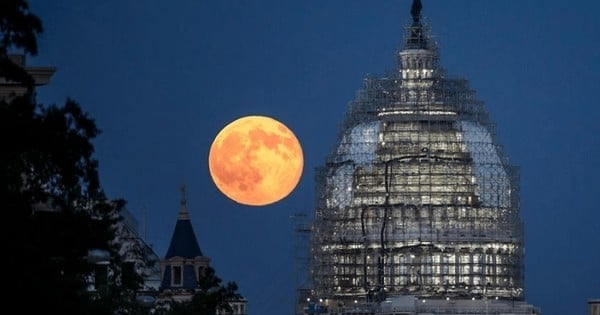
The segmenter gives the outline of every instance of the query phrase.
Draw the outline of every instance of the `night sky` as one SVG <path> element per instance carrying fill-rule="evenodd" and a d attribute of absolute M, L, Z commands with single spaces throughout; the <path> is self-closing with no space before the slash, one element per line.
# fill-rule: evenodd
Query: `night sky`
<path fill-rule="evenodd" d="M 179 186 L 185 182 L 191 219 L 202 250 L 223 281 L 235 281 L 249 302 L 249 315 L 290 315 L 294 307 L 294 252 L 293 213 L 311 212 L 314 206 L 314 168 L 322 164 L 335 143 L 337 129 L 348 106 L 367 74 L 382 74 L 395 66 L 394 54 L 402 45 L 402 27 L 410 23 L 410 0 L 366 1 L 362 0 L 292 1 L 120 1 L 30 0 L 31 10 L 43 20 L 45 30 L 39 41 L 40 55 L 27 61 L 31 65 L 49 65 L 58 67 L 50 85 L 38 89 L 38 103 L 61 104 L 70 96 L 94 119 L 103 133 L 94 141 L 102 185 L 109 198 L 124 198 L 141 225 L 146 212 L 147 240 L 159 256 L 165 255 L 179 209 Z M 537 1 L 423 0 L 423 13 L 440 47 L 441 64 L 451 76 L 467 78 L 497 125 L 498 137 L 512 163 L 521 166 L 521 212 L 525 227 L 526 258 L 525 262 L 526 300 L 542 308 L 543 314 L 586 314 L 587 299 L 600 297 L 600 73 L 600 1 Z M 229 122 L 246 115 L 268 115 L 286 124 L 303 144 L 305 169 L 297 189 L 280 203 L 264 207 L 241 206 L 228 199 L 212 184 L 207 165 L 208 152 L 214 136 Z"/>

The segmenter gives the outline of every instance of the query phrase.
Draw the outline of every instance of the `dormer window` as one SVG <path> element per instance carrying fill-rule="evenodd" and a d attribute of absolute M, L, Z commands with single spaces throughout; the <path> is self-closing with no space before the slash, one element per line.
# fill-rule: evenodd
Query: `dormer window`
<path fill-rule="evenodd" d="M 183 280 L 182 266 L 172 266 L 172 286 L 182 286 L 183 282 L 182 280 Z"/>

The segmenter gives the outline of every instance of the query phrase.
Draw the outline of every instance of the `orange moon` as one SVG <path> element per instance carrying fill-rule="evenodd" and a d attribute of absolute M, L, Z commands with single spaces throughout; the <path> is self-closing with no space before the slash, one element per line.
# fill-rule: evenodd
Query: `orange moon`
<path fill-rule="evenodd" d="M 282 123 L 272 118 L 264 116 L 246 116 L 230 123 L 219 132 L 212 143 L 209 154 L 209 168 L 212 179 L 219 190 L 229 198 L 241 204 L 255 206 L 263 206 L 277 202 L 289 195 L 298 184 L 303 170 L 303 154 L 301 146 L 294 133 Z"/>

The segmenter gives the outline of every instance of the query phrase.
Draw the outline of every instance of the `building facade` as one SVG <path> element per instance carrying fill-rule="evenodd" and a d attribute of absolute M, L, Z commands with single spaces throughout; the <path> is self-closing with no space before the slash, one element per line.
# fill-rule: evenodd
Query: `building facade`
<path fill-rule="evenodd" d="M 181 206 L 171 240 L 166 254 L 160 263 L 160 272 L 161 276 L 158 300 L 157 303 L 158 307 L 164 307 L 168 308 L 169 303 L 189 302 L 200 289 L 199 282 L 210 267 L 210 259 L 203 255 L 199 245 L 190 220 L 185 194 L 185 186 L 181 187 Z M 233 312 L 226 312 L 218 309 L 216 315 L 247 315 L 247 300 L 241 297 L 228 302 Z"/>
<path fill-rule="evenodd" d="M 138 227 L 139 225 L 137 220 L 130 211 L 124 208 L 118 214 L 120 218 L 114 227 L 115 231 L 115 243 L 120 245 L 119 253 L 122 259 L 125 263 L 126 272 L 133 272 L 142 277 L 143 281 L 136 295 L 138 301 L 143 303 L 150 298 L 154 300 L 158 292 L 160 283 L 160 257 L 155 253 L 153 249 L 143 238 L 140 234 Z"/>
<path fill-rule="evenodd" d="M 38 66 L 26 66 L 26 58 L 24 54 L 10 54 L 7 56 L 9 61 L 22 68 L 30 75 L 33 82 L 34 87 L 37 87 L 49 84 L 51 78 L 56 71 L 56 67 Z M 19 97 L 25 95 L 28 91 L 28 87 L 21 82 L 14 82 L 3 77 L 0 77 L 0 101 L 4 101 L 8 102 L 12 101 L 15 97 Z"/>
<path fill-rule="evenodd" d="M 524 301 L 523 246 L 523 226 L 520 216 L 518 167 L 510 164 L 495 136 L 493 125 L 484 107 L 466 80 L 451 78 L 440 65 L 438 51 L 427 26 L 421 20 L 421 1 L 413 1 L 411 12 L 413 23 L 405 28 L 404 47 L 397 54 L 397 67 L 384 76 L 366 78 L 363 87 L 352 101 L 342 123 L 336 146 L 326 159 L 326 163 L 317 169 L 316 182 L 317 198 L 311 234 L 311 260 L 312 290 L 300 298 L 312 314 L 336 309 L 340 312 L 364 303 L 382 305 L 403 296 L 420 301 L 438 301 L 443 304 L 450 301 Z"/>
<path fill-rule="evenodd" d="M 189 214 L 186 204 L 185 191 L 182 186 L 182 193 L 181 206 L 169 247 L 165 256 L 161 261 L 161 278 L 160 293 L 162 298 L 172 298 L 175 302 L 189 301 L 195 292 L 200 278 L 204 273 L 205 269 L 209 267 L 210 259 L 202 254 L 190 221 Z"/>
<path fill-rule="evenodd" d="M 600 315 L 600 299 L 592 299 L 588 300 L 589 311 L 589 315 Z"/>

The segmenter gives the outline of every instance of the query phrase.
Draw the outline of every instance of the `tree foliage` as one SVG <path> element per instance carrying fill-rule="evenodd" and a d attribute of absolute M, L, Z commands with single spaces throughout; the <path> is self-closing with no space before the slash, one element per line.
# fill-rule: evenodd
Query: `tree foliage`
<path fill-rule="evenodd" d="M 18 48 L 29 54 L 37 54 L 37 36 L 42 30 L 41 20 L 29 11 L 27 3 L 21 0 L 2 0 L 0 4 L 0 77 L 11 84 L 28 87 L 26 95 L 8 100 L 0 99 L 0 139 L 3 147 L 0 153 L 0 208 L 3 212 L 2 225 L 6 272 L 5 283 L 9 285 L 7 300 L 29 299 L 30 303 L 22 304 L 20 311 L 26 313 L 73 314 L 102 314 L 129 313 L 133 293 L 140 286 L 140 279 L 133 276 L 125 282 L 122 271 L 124 264 L 119 254 L 120 245 L 113 242 L 115 238 L 114 227 L 118 220 L 118 213 L 124 205 L 124 201 L 108 201 L 100 186 L 92 141 L 100 132 L 95 123 L 74 100 L 67 100 L 63 106 L 45 106 L 36 104 L 33 92 L 33 81 L 22 67 L 13 63 L 8 56 L 8 48 Z M 87 260 L 90 249 L 105 250 L 111 254 L 109 278 L 102 290 L 89 290 L 92 278 L 98 271 L 98 265 Z"/>
<path fill-rule="evenodd" d="M 38 52 L 37 35 L 42 32 L 42 21 L 30 10 L 25 0 L 1 0 L 0 5 L 0 80 L 28 88 L 26 94 L 9 100 L 0 98 L 0 208 L 3 212 L 2 228 L 6 271 L 5 283 L 9 285 L 7 300 L 30 300 L 18 306 L 21 313 L 60 314 L 139 314 L 148 313 L 134 300 L 143 280 L 122 254 L 125 250 L 138 258 L 144 257 L 143 247 L 126 249 L 119 228 L 120 212 L 126 203 L 122 200 L 108 200 L 101 189 L 92 140 L 101 133 L 93 119 L 84 112 L 76 101 L 68 99 L 63 106 L 36 104 L 33 92 L 34 82 L 24 69 L 11 61 L 8 55 L 9 49 L 21 49 L 24 53 L 34 55 Z M 235 282 L 224 286 L 211 268 L 199 282 L 199 290 L 190 303 L 173 305 L 173 314 L 214 314 L 216 309 L 228 309 L 227 301 L 237 297 Z M 89 260 L 90 250 L 100 250 L 109 253 L 108 269 Z"/>
<path fill-rule="evenodd" d="M 37 39 L 37 35 L 43 31 L 42 23 L 39 17 L 29 11 L 29 6 L 27 2 L 23 0 L 4 0 L 0 2 L 0 31 L 2 34 L 0 45 L 0 53 L 5 55 L 8 49 L 12 47 L 21 48 L 27 53 L 34 55 L 38 54 Z"/>
<path fill-rule="evenodd" d="M 0 204 L 4 214 L 3 229 L 7 234 L 6 252 L 10 281 L 14 294 L 25 294 L 36 302 L 24 306 L 32 311 L 39 311 L 38 307 L 49 310 L 71 314 L 89 310 L 94 304 L 94 298 L 88 291 L 88 278 L 94 273 L 93 265 L 86 261 L 88 250 L 96 248 L 110 250 L 110 241 L 114 236 L 111 227 L 115 222 L 111 214 L 119 209 L 105 199 L 99 187 L 97 171 L 97 161 L 92 157 L 93 147 L 90 141 L 97 133 L 94 122 L 82 113 L 77 103 L 69 101 L 62 107 L 51 106 L 47 107 L 36 106 L 30 102 L 30 97 L 18 97 L 11 102 L 0 101 L 0 137 L 4 146 L 0 158 Z"/>
<path fill-rule="evenodd" d="M 115 235 L 114 229 L 124 202 L 107 200 L 100 187 L 97 171 L 97 162 L 93 157 L 94 148 L 91 141 L 98 133 L 94 121 L 85 115 L 75 101 L 68 100 L 64 106 L 37 106 L 30 102 L 30 97 L 18 97 L 10 102 L 0 101 L 0 137 L 4 146 L 0 158 L 0 207 L 3 211 L 2 229 L 7 235 L 6 253 L 9 281 L 12 286 L 10 294 L 20 295 L 24 294 L 35 302 L 24 305 L 25 311 L 76 314 L 114 314 L 118 310 L 127 308 L 141 282 L 140 278 L 132 277 L 123 282 L 122 267 L 124 263 L 119 252 L 121 244 L 113 242 Z M 92 249 L 104 250 L 110 253 L 111 272 L 105 288 L 95 291 L 88 290 L 98 266 L 88 261 L 88 252 Z"/>
<path fill-rule="evenodd" d="M 29 6 L 27 2 L 23 0 L 1 0 L 0 5 L 0 77 L 17 82 L 22 82 L 29 86 L 33 84 L 32 78 L 20 67 L 7 58 L 8 49 L 21 49 L 24 53 L 36 56 L 38 52 L 37 37 L 43 30 L 42 23 L 39 17 L 29 11 Z"/>
<path fill-rule="evenodd" d="M 158 310 L 157 315 L 188 315 L 192 314 L 201 315 L 215 315 L 218 309 L 226 313 L 233 312 L 229 302 L 242 298 L 237 292 L 238 288 L 236 282 L 229 282 L 226 284 L 222 284 L 222 280 L 216 275 L 214 268 L 208 267 L 199 279 L 197 288 L 191 300 L 186 302 L 176 302 L 172 301 Z"/>

